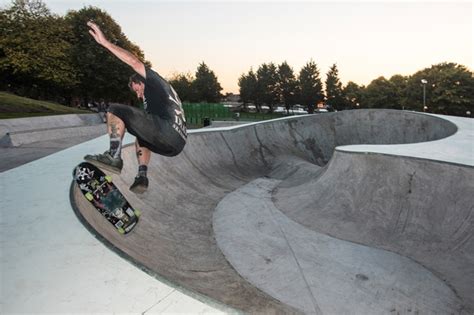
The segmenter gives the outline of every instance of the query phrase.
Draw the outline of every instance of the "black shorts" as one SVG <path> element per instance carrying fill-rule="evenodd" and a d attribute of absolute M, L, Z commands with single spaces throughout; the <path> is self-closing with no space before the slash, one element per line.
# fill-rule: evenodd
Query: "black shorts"
<path fill-rule="evenodd" d="M 172 127 L 172 121 L 164 119 L 156 115 L 149 114 L 138 108 L 130 106 L 118 104 L 111 104 L 108 109 L 109 112 L 118 117 L 123 121 L 128 132 L 136 137 L 138 142 L 141 147 L 145 147 L 156 153 L 166 156 L 175 156 L 181 152 L 184 147 L 185 142 L 176 131 Z"/>

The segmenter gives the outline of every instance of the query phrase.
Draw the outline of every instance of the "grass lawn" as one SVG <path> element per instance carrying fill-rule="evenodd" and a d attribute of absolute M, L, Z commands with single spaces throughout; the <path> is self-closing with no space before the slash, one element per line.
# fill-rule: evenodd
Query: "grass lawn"
<path fill-rule="evenodd" d="M 26 117 L 42 116 L 81 113 L 91 113 L 88 111 L 74 108 L 51 102 L 44 101 L 40 101 L 15 95 L 5 92 L 0 92 L 0 119 L 19 118 Z"/>

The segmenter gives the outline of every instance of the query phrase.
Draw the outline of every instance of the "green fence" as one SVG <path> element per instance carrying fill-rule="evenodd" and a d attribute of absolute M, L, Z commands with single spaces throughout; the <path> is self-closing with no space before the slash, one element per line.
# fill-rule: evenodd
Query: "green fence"
<path fill-rule="evenodd" d="M 185 112 L 186 119 L 188 126 L 195 127 L 200 127 L 204 125 L 205 119 L 210 121 L 215 120 L 223 121 L 226 120 L 237 120 L 237 113 L 233 112 L 222 104 L 218 103 L 183 103 L 183 108 Z M 282 117 L 282 114 L 272 113 L 254 113 L 240 112 L 238 119 L 241 121 L 259 121 Z"/>
<path fill-rule="evenodd" d="M 186 120 L 189 125 L 201 125 L 204 123 L 204 119 L 217 120 L 227 120 L 232 119 L 234 114 L 226 107 L 222 104 L 214 103 L 183 103 L 183 108 L 185 112 Z"/>

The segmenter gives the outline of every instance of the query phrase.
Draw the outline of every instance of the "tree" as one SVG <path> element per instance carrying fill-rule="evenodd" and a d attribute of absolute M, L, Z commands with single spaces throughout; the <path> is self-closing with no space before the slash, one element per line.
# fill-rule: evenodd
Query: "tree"
<path fill-rule="evenodd" d="M 262 64 L 258 69 L 256 74 L 257 78 L 256 101 L 257 110 L 260 111 L 260 107 L 263 103 L 270 107 L 270 111 L 273 112 L 273 108 L 275 104 L 277 104 L 279 100 L 278 87 L 277 88 L 278 78 L 277 67 L 272 63 L 267 64 Z"/>
<path fill-rule="evenodd" d="M 407 79 L 400 75 L 394 75 L 389 81 L 382 76 L 372 81 L 367 87 L 364 94 L 364 103 L 366 107 L 375 108 L 403 109 L 406 102 L 406 89 Z"/>
<path fill-rule="evenodd" d="M 248 73 L 249 74 L 242 74 L 238 81 L 239 88 L 240 92 L 240 97 L 242 101 L 244 104 L 244 106 L 249 103 L 255 103 L 255 101 L 257 97 L 256 92 L 257 94 L 257 77 L 252 68 Z"/>
<path fill-rule="evenodd" d="M 213 103 L 220 101 L 222 88 L 216 76 L 213 71 L 209 69 L 207 65 L 203 61 L 198 67 L 195 75 L 195 79 L 192 84 L 194 96 L 194 101 L 198 102 L 203 101 Z"/>
<path fill-rule="evenodd" d="M 189 73 L 183 73 L 179 74 L 175 74 L 169 81 L 169 82 L 173 87 L 178 94 L 181 100 L 189 102 L 194 98 L 193 94 L 192 85 L 194 80 L 193 76 Z"/>
<path fill-rule="evenodd" d="M 298 85 L 293 70 L 286 61 L 278 66 L 278 79 L 277 86 L 280 100 L 285 106 L 288 112 L 291 105 L 295 104 L 297 100 L 297 87 Z"/>
<path fill-rule="evenodd" d="M 323 90 L 322 82 L 320 78 L 320 73 L 316 64 L 313 60 L 310 60 L 300 71 L 298 79 L 299 91 L 299 102 L 304 105 L 308 107 L 310 113 L 313 113 L 315 104 L 319 103 L 324 101 L 325 96 Z"/>
<path fill-rule="evenodd" d="M 370 83 L 367 87 L 364 94 L 365 98 L 364 99 L 364 104 L 369 108 L 390 108 L 391 97 L 390 96 L 392 92 L 392 87 L 389 81 L 382 76 L 381 76 Z"/>
<path fill-rule="evenodd" d="M 9 90 L 16 93 L 35 98 L 50 98 L 60 101 L 57 96 L 70 89 L 78 82 L 70 56 L 70 52 L 72 47 L 70 42 L 71 32 L 64 19 L 51 13 L 44 3 L 38 0 L 14 0 L 10 8 L 0 12 L 0 83 L 2 89 Z"/>
<path fill-rule="evenodd" d="M 468 111 L 472 114 L 474 110 L 474 79 L 473 72 L 469 71 L 465 66 L 454 63 L 441 63 L 419 71 L 414 74 L 408 79 L 407 86 L 407 101 L 410 109 L 421 111 L 423 110 L 423 85 L 420 81 L 423 79 L 427 81 L 426 87 L 426 102 L 429 112 L 451 115 L 466 116 Z"/>
<path fill-rule="evenodd" d="M 337 110 L 341 110 L 346 108 L 345 99 L 343 93 L 342 84 L 339 79 L 338 74 L 338 69 L 336 64 L 333 64 L 327 74 L 326 83 L 326 90 L 327 104 Z"/>
<path fill-rule="evenodd" d="M 92 20 L 99 25 L 109 41 L 134 54 L 143 62 L 148 66 L 152 65 L 145 60 L 143 52 L 135 45 L 129 41 L 127 37 L 123 34 L 120 27 L 108 13 L 97 8 L 91 7 L 87 7 L 77 11 L 70 11 L 66 16 L 66 20 L 73 32 L 72 42 L 73 48 L 71 54 L 74 66 L 79 77 L 80 81 L 75 91 L 75 94 L 82 96 L 85 102 L 92 99 L 98 99 L 103 98 L 107 100 L 124 101 L 134 98 L 127 87 L 129 76 L 134 72 L 131 68 L 95 42 L 88 32 L 87 21 Z"/>
<path fill-rule="evenodd" d="M 399 109 L 404 109 L 406 104 L 406 92 L 408 79 L 401 75 L 395 75 L 390 78 L 389 82 L 391 86 L 391 90 L 389 96 L 390 100 L 386 108 Z"/>
<path fill-rule="evenodd" d="M 346 99 L 345 103 L 349 106 L 349 109 L 355 109 L 359 108 L 364 105 L 363 104 L 362 98 L 363 100 L 364 87 L 360 86 L 355 83 L 351 81 L 350 80 L 344 89 L 343 88 L 344 95 Z"/>

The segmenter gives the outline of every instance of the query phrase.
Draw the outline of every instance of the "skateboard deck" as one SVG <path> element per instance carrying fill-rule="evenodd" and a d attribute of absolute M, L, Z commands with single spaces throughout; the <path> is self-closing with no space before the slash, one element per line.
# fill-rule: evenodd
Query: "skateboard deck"
<path fill-rule="evenodd" d="M 90 163 L 86 162 L 82 162 L 73 170 L 73 177 L 84 196 L 95 208 L 98 212 L 114 226 L 120 234 L 126 234 L 132 231 L 138 222 L 140 214 L 139 210 L 133 208 L 112 181 L 112 177 L 108 176 L 98 168 Z"/>

